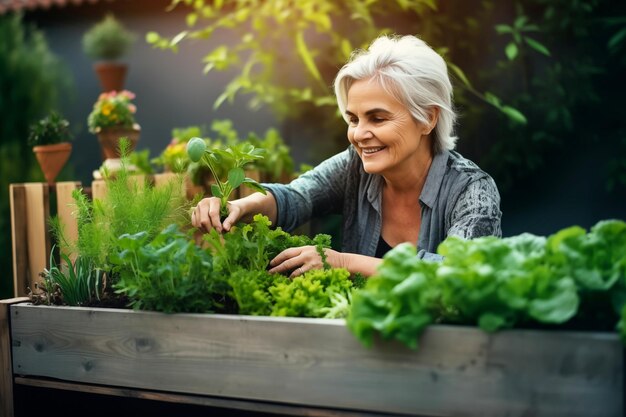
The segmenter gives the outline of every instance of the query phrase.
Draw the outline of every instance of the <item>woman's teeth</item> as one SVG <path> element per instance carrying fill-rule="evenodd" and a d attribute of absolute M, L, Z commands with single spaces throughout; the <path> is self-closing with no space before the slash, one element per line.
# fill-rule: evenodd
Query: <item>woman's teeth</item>
<path fill-rule="evenodd" d="M 377 148 L 373 148 L 363 149 L 362 152 L 366 154 L 372 154 L 377 152 L 385 148 L 383 147 L 379 147 Z"/>

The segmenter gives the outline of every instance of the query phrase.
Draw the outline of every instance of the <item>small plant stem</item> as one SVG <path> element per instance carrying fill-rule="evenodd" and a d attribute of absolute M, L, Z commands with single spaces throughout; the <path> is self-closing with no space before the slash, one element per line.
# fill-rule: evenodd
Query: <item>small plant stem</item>
<path fill-rule="evenodd" d="M 207 150 L 204 156 L 203 154 L 203 157 L 216 182 L 221 193 L 224 195 L 224 187 L 219 178 L 214 167 L 213 166 L 210 160 L 211 159 L 206 156 L 209 152 Z"/>

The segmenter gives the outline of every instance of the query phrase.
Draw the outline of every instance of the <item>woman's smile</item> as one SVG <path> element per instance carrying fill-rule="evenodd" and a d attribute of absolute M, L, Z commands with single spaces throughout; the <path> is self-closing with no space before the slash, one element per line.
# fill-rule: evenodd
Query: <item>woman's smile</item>
<path fill-rule="evenodd" d="M 361 148 L 362 154 L 366 156 L 370 156 L 375 154 L 385 149 L 387 147 L 385 146 L 381 146 L 379 147 L 373 147 L 365 148 Z"/>

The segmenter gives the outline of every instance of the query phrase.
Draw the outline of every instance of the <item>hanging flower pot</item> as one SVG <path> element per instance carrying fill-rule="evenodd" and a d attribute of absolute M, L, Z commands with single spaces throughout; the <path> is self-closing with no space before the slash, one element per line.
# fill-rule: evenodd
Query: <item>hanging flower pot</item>
<path fill-rule="evenodd" d="M 33 151 L 47 181 L 50 184 L 54 183 L 56 178 L 70 157 L 72 146 L 70 142 L 63 142 L 63 143 L 48 145 L 42 145 L 33 147 Z"/>

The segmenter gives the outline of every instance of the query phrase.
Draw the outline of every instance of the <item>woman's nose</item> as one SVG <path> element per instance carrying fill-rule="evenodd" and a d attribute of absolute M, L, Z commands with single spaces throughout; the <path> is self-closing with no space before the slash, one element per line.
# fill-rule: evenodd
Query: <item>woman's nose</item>
<path fill-rule="evenodd" d="M 354 131 L 354 138 L 356 141 L 360 141 L 372 138 L 373 136 L 372 132 L 371 131 L 366 124 L 362 123 L 360 123 L 355 126 Z"/>

